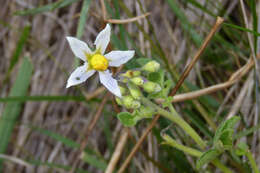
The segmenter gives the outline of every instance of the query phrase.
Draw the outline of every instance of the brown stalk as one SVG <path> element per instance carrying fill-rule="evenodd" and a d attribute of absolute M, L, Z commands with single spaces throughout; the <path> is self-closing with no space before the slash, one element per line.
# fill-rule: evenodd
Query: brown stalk
<path fill-rule="evenodd" d="M 156 123 L 160 116 L 157 115 L 153 120 L 149 126 L 147 127 L 145 131 L 141 137 L 135 145 L 131 152 L 128 156 L 127 158 L 122 165 L 118 171 L 118 173 L 123 173 L 123 172 L 126 168 L 134 155 L 137 151 L 146 137 L 149 133 Z"/>
<path fill-rule="evenodd" d="M 176 93 L 193 67 L 203 52 L 214 34 L 223 22 L 224 21 L 223 18 L 219 17 L 218 16 L 215 24 L 208 35 L 204 41 L 202 45 L 198 51 L 195 55 L 193 59 L 184 71 L 176 85 L 173 89 L 170 94 L 170 96 L 174 96 Z M 123 173 L 126 168 L 130 162 L 132 158 L 139 148 L 146 137 L 149 133 L 150 131 L 155 125 L 160 116 L 161 115 L 156 115 L 152 122 L 147 128 L 144 133 L 136 144 L 127 158 L 122 165 L 118 172 L 119 173 Z"/>
<path fill-rule="evenodd" d="M 103 20 L 105 21 L 107 17 L 107 13 L 105 5 L 104 0 L 101 0 L 101 4 L 102 14 Z"/>
<path fill-rule="evenodd" d="M 112 156 L 106 169 L 105 173 L 111 173 L 113 172 L 120 157 L 126 143 L 127 142 L 128 134 L 129 133 L 127 128 L 124 128 L 121 134 L 117 144 L 114 152 Z"/>
<path fill-rule="evenodd" d="M 171 92 L 170 95 L 171 96 L 175 95 L 177 91 L 178 90 L 193 67 L 204 51 L 208 44 L 211 39 L 215 33 L 222 23 L 223 23 L 224 19 L 218 16 L 215 24 L 208 35 L 204 41 L 202 45 L 195 55 L 191 62 L 190 63 L 184 71 L 181 76 L 179 80 L 176 85 Z"/>

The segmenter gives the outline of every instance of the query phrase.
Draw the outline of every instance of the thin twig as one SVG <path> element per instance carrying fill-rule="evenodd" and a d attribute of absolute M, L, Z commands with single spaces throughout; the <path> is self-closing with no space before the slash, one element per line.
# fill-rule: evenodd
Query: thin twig
<path fill-rule="evenodd" d="M 137 151 L 144 140 L 154 126 L 159 118 L 159 116 L 156 116 L 151 123 L 146 129 L 145 131 L 134 147 L 131 152 L 126 159 L 118 171 L 118 173 L 123 173 L 123 172 L 128 165 L 134 155 Z"/>
<path fill-rule="evenodd" d="M 193 59 L 191 63 L 193 65 L 188 65 L 174 89 L 171 92 L 171 96 L 175 95 L 177 91 L 192 68 L 198 59 L 200 55 L 201 55 L 208 44 L 210 40 L 214 34 L 223 22 L 223 19 L 220 17 L 218 17 L 216 22 L 211 31 L 200 48 L 198 52 Z M 123 173 L 126 168 L 130 162 L 134 155 L 137 151 L 146 137 L 149 133 L 150 131 L 155 125 L 160 116 L 161 115 L 156 115 L 152 122 L 147 128 L 144 133 L 136 144 L 127 158 L 123 163 L 121 167 L 118 172 L 119 173 Z M 177 86 L 178 85 L 180 86 Z"/>
<path fill-rule="evenodd" d="M 105 0 L 101 0 L 101 4 L 102 14 L 103 20 L 106 21 L 107 17 L 107 13 L 104 1 Z"/>
<path fill-rule="evenodd" d="M 170 95 L 171 96 L 175 95 L 177 91 L 180 87 L 189 73 L 192 69 L 195 64 L 202 54 L 207 46 L 209 42 L 215 33 L 222 23 L 223 23 L 224 19 L 218 16 L 215 24 L 208 35 L 199 49 L 190 63 L 184 71 L 181 76 L 176 85 L 171 92 Z"/>
<path fill-rule="evenodd" d="M 134 22 L 143 18 L 147 17 L 147 16 L 151 14 L 148 12 L 142 15 L 127 19 L 107 19 L 106 22 L 116 24 L 123 24 L 127 23 Z"/>
<path fill-rule="evenodd" d="M 127 141 L 128 135 L 128 129 L 126 128 L 124 128 L 120 137 L 118 141 L 117 145 L 113 154 L 106 169 L 105 173 L 111 173 L 113 172 L 118 161 L 120 157 L 124 147 Z"/>
<path fill-rule="evenodd" d="M 249 70 L 253 67 L 254 63 L 253 58 L 249 59 L 247 64 L 246 64 L 235 72 L 235 73 L 232 74 L 228 81 L 215 85 L 202 89 L 195 91 L 190 92 L 173 96 L 173 103 L 180 102 L 197 98 L 201 96 L 215 92 L 226 88 L 229 87 L 240 80 L 243 76 L 249 72 Z M 158 99 L 157 102 L 160 103 L 164 100 Z M 260 54 L 256 57 L 260 58 Z"/>

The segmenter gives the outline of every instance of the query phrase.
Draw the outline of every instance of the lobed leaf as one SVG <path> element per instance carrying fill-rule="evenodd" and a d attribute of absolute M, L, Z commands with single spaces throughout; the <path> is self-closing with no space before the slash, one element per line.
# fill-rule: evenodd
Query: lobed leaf
<path fill-rule="evenodd" d="M 135 125 L 136 123 L 136 121 L 135 116 L 134 116 L 128 112 L 120 112 L 117 116 L 117 117 L 124 126 L 130 127 Z"/>

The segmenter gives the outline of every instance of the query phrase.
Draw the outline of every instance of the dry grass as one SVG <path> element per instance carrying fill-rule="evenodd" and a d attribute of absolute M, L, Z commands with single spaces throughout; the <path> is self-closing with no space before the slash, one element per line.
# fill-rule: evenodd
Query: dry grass
<path fill-rule="evenodd" d="M 74 3 L 67 7 L 31 16 L 19 16 L 13 15 L 16 11 L 36 7 L 53 1 L 15 0 L 1 2 L 0 13 L 0 53 L 2 57 L 0 61 L 0 97 L 7 97 L 23 58 L 25 56 L 30 58 L 34 67 L 28 95 L 35 96 L 79 95 L 82 93 L 88 98 L 88 102 L 58 101 L 27 101 L 24 105 L 7 150 L 6 157 L 19 158 L 25 161 L 37 160 L 54 164 L 67 165 L 71 167 L 84 169 L 91 173 L 104 171 L 80 159 L 81 154 L 80 150 L 65 146 L 62 142 L 49 137 L 29 126 L 38 127 L 59 134 L 85 146 L 86 137 L 88 134 L 87 148 L 95 152 L 107 165 L 120 138 L 121 132 L 124 128 L 116 118 L 116 110 L 112 97 L 108 97 L 100 86 L 98 76 L 94 76 L 79 88 L 75 87 L 69 89 L 65 88 L 68 75 L 73 69 L 74 57 L 64 37 L 69 36 L 75 36 L 82 2 Z M 202 101 L 190 96 L 180 101 L 195 99 L 196 105 L 184 102 L 176 104 L 176 109 L 185 115 L 184 110 L 193 110 L 200 118 L 204 122 L 200 115 L 208 117 L 217 124 L 224 118 L 239 114 L 244 120 L 240 127 L 250 127 L 258 125 L 258 100 L 253 69 L 255 63 L 251 57 L 246 32 L 241 33 L 240 41 L 236 35 L 232 38 L 221 30 L 222 37 L 241 50 L 236 52 L 215 39 L 210 46 L 215 55 L 204 55 L 196 64 L 186 80 L 202 89 L 223 84 L 229 85 L 205 93 L 214 98 L 219 104 L 217 108 L 208 107 Z M 92 1 L 89 11 L 82 39 L 92 46 L 95 38 L 106 22 L 117 23 L 124 23 L 123 26 L 128 32 L 142 54 L 148 57 L 161 57 L 154 53 L 154 47 L 144 33 L 140 31 L 135 21 L 142 27 L 145 32 L 151 34 L 151 39 L 156 40 L 152 35 L 152 28 L 148 25 L 150 21 L 167 60 L 169 68 L 181 74 L 186 65 L 190 63 L 191 59 L 198 50 L 198 46 L 192 40 L 188 33 L 183 30 L 182 21 L 174 14 L 166 1 L 148 0 L 140 0 L 141 5 L 136 1 L 121 0 L 134 16 L 129 16 L 126 11 L 120 8 L 120 17 L 123 21 L 112 20 L 109 11 L 105 16 L 100 1 Z M 158 139 L 155 134 L 150 134 L 141 145 L 141 151 L 136 154 L 132 160 L 131 167 L 128 172 L 147 172 L 151 173 L 168 172 L 169 168 L 161 169 L 159 165 L 163 162 L 160 152 L 168 159 L 162 151 Z M 214 23 L 215 19 L 194 6 L 180 2 L 182 9 L 201 38 L 205 38 Z M 69 172 L 56 166 L 40 165 L 33 163 L 25 163 L 10 159 L 12 161 L 5 161 L 3 172 L 35 172 L 39 173 L 54 172 Z M 236 11 L 241 7 L 238 0 L 232 2 L 225 0 L 206 1 L 200 0 L 199 2 L 217 14 L 217 7 L 221 4 L 225 18 L 236 21 L 240 19 Z M 112 166 L 119 168 L 143 133 L 149 121 L 144 120 L 137 126 L 128 130 L 130 135 L 125 145 L 125 150 L 119 149 L 123 152 L 117 156 L 118 163 Z M 6 81 L 4 80 L 22 30 L 27 24 L 31 27 L 29 39 L 28 39 L 18 62 Z M 257 162 L 260 165 L 259 148 L 259 134 L 256 130 L 251 136 L 245 136 L 241 139 L 250 143 Z M 250 66 L 243 75 L 231 80 L 232 73 L 250 61 Z M 119 24 L 113 24 L 113 33 L 120 38 L 120 28 Z M 180 141 L 188 136 L 182 136 L 177 127 L 175 137 Z M 252 26 L 252 18 L 248 7 L 246 7 L 249 25 Z M 89 127 L 98 112 L 100 116 L 96 123 Z M 191 91 L 182 88 L 175 98 L 186 92 Z M 108 99 L 103 109 L 100 106 L 104 98 Z M 128 48 L 134 48 L 125 35 Z M 163 126 L 157 123 L 156 130 L 162 130 Z M 5 105 L 0 103 L 0 113 L 2 113 Z M 187 156 L 189 163 L 193 163 L 194 158 Z M 244 21 L 237 21 L 237 25 L 243 25 Z M 178 168 L 171 172 L 178 172 Z M 190 122 L 188 116 L 184 117 Z M 113 8 L 113 3 L 108 1 Z M 110 45 L 111 49 L 116 45 Z M 176 168 L 174 162 L 172 167 Z"/>

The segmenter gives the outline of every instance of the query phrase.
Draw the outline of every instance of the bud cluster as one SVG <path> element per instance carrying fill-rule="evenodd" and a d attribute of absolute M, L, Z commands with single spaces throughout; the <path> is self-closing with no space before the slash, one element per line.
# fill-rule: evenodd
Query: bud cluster
<path fill-rule="evenodd" d="M 161 86 L 158 83 L 150 81 L 147 79 L 149 74 L 155 72 L 157 72 L 160 68 L 160 64 L 155 61 L 152 60 L 147 63 L 140 68 L 135 70 L 129 70 L 124 73 L 120 74 L 119 78 L 122 83 L 120 86 L 120 90 L 122 95 L 122 98 L 120 98 L 116 97 L 116 100 L 117 104 L 122 106 L 128 109 L 134 109 L 137 114 L 138 114 L 140 119 L 145 118 L 151 117 L 154 113 L 153 109 L 141 104 L 141 98 L 145 95 L 149 94 L 150 93 L 156 93 L 162 90 Z"/>

